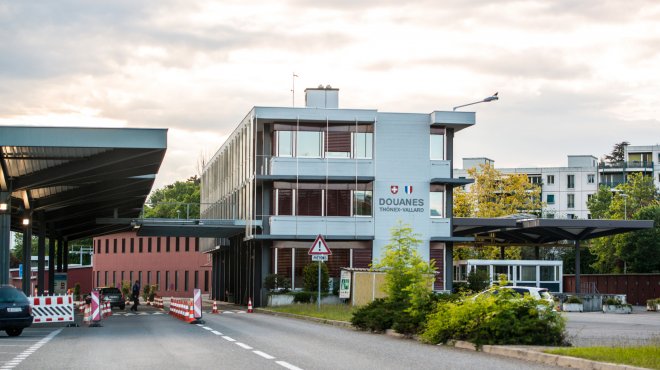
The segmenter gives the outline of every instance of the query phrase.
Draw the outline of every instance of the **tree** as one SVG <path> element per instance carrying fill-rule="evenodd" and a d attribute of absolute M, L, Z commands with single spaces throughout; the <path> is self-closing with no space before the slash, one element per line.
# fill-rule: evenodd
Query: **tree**
<path fill-rule="evenodd" d="M 607 163 L 612 164 L 625 161 L 625 147 L 631 144 L 627 141 L 623 141 L 615 144 L 612 150 L 611 154 L 605 156 Z"/>
<path fill-rule="evenodd" d="M 11 254 L 17 259 L 19 264 L 23 263 L 24 250 L 23 245 L 23 234 L 16 233 L 14 241 L 14 247 Z M 36 256 L 38 252 L 38 238 L 32 235 L 31 244 L 31 256 Z M 14 266 L 17 267 L 19 266 Z"/>
<path fill-rule="evenodd" d="M 634 219 L 643 220 L 654 220 L 654 228 L 635 232 L 628 235 L 627 242 L 621 247 L 621 257 L 626 263 L 628 272 L 645 273 L 656 273 L 660 272 L 660 203 L 642 208 L 634 214 Z"/>
<path fill-rule="evenodd" d="M 414 313 L 417 308 L 425 304 L 432 289 L 435 271 L 435 261 L 426 262 L 417 252 L 417 248 L 421 241 L 418 234 L 414 234 L 411 227 L 399 221 L 391 230 L 391 236 L 390 243 L 385 246 L 383 256 L 373 267 L 385 269 L 385 291 L 388 295 L 387 300 L 394 302 L 400 302 L 409 307 L 409 312 Z"/>
<path fill-rule="evenodd" d="M 658 191 L 655 187 L 652 178 L 638 173 L 633 173 L 628 176 L 627 182 L 619 185 L 612 191 L 602 187 L 598 191 L 587 204 L 591 213 L 597 218 L 618 219 L 631 219 L 635 217 L 653 216 L 652 210 L 641 213 L 642 209 L 658 205 Z M 628 265 L 632 264 L 639 268 L 644 268 L 649 265 L 635 259 L 644 257 L 635 252 L 635 248 L 646 248 L 640 244 L 631 244 L 635 237 L 636 233 L 627 233 L 596 239 L 591 243 L 590 251 L 597 257 L 592 266 L 600 273 L 618 273 L 628 269 Z M 635 271 L 639 272 L 650 272 L 648 271 Z"/>
<path fill-rule="evenodd" d="M 468 170 L 469 176 L 475 180 L 468 192 L 461 189 L 454 192 L 454 217 L 499 217 L 519 213 L 525 213 L 540 214 L 543 206 L 541 199 L 541 188 L 529 182 L 526 174 L 504 174 L 488 164 L 484 164 L 479 169 L 473 168 Z M 476 250 L 472 248 L 457 248 L 455 256 L 459 259 L 477 258 L 488 259 L 494 259 L 499 258 L 499 248 L 491 246 L 486 246 Z M 510 248 L 505 249 L 506 257 L 516 259 L 520 258 L 520 248 Z"/>
<path fill-rule="evenodd" d="M 185 181 L 177 181 L 153 192 L 148 199 L 148 205 L 144 210 L 144 218 L 199 218 L 200 214 L 200 180 L 196 175 L 189 178 Z"/>

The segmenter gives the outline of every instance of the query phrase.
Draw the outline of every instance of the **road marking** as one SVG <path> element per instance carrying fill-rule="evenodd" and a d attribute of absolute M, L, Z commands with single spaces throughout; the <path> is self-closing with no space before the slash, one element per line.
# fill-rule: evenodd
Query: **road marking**
<path fill-rule="evenodd" d="M 4 364 L 0 369 L 11 369 L 19 365 L 22 361 L 28 357 L 38 349 L 42 346 L 47 343 L 53 338 L 60 333 L 64 329 L 58 329 L 60 330 L 53 331 L 48 335 L 37 342 L 21 353 L 17 355 L 11 360 Z"/>
<path fill-rule="evenodd" d="M 255 350 L 254 349 L 253 353 L 257 354 L 257 355 L 269 360 L 276 358 L 268 354 L 261 351 Z"/>
<path fill-rule="evenodd" d="M 213 329 L 209 327 L 205 327 L 204 325 L 203 329 L 210 331 L 214 330 Z"/>
<path fill-rule="evenodd" d="M 224 334 L 222 333 L 214 330 L 212 331 L 211 332 L 216 335 L 221 336 Z"/>
<path fill-rule="evenodd" d="M 222 338 L 226 340 L 231 342 L 235 342 L 235 339 L 232 338 L 227 336 L 222 336 Z"/>
<path fill-rule="evenodd" d="M 253 348 L 245 344 L 240 342 L 236 342 L 235 344 L 243 348 L 248 350 L 252 350 Z"/>
<path fill-rule="evenodd" d="M 293 370 L 303 370 L 299 368 L 284 361 L 276 361 L 276 363 L 288 369 Z"/>

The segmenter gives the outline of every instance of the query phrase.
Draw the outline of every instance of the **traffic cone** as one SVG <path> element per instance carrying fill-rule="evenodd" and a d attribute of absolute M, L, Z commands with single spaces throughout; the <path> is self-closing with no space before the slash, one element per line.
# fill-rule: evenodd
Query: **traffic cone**
<path fill-rule="evenodd" d="M 218 314 L 217 301 L 215 301 L 213 302 L 212 313 L 214 314 Z"/>
<path fill-rule="evenodd" d="M 249 313 L 253 313 L 253 307 L 251 299 L 251 296 L 248 301 L 248 308 L 247 312 Z"/>

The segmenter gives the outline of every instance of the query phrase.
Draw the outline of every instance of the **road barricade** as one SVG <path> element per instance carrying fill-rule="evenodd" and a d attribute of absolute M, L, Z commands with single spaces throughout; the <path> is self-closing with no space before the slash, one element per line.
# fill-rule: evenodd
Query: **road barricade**
<path fill-rule="evenodd" d="M 112 311 L 111 306 L 109 302 L 106 302 L 102 304 L 102 315 L 103 319 L 104 319 L 112 315 Z"/>
<path fill-rule="evenodd" d="M 161 297 L 156 296 L 155 298 L 154 296 L 154 301 L 153 305 L 154 307 L 163 309 L 164 307 L 163 298 Z"/>
<path fill-rule="evenodd" d="M 171 298 L 169 309 L 169 314 L 183 321 L 190 323 L 199 323 L 202 317 L 201 298 L 201 293 L 199 289 L 194 289 L 194 298 Z"/>
<path fill-rule="evenodd" d="M 69 322 L 74 322 L 74 310 L 73 297 L 70 295 L 66 296 L 43 296 L 29 297 L 30 303 L 32 307 L 32 313 L 34 317 L 33 323 Z"/>

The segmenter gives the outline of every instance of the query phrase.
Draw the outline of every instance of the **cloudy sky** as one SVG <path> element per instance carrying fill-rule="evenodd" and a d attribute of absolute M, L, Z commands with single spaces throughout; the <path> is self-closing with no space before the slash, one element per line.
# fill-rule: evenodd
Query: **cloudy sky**
<path fill-rule="evenodd" d="M 500 101 L 472 106 L 477 113 L 477 125 L 456 135 L 455 157 L 488 156 L 499 166 L 565 166 L 567 154 L 592 154 L 600 157 L 611 150 L 614 143 L 626 140 L 635 145 L 660 144 L 660 2 L 653 0 L 498 0 L 328 0 L 320 2 L 301 0 L 259 1 L 126 0 L 100 1 L 68 0 L 4 0 L 0 2 L 0 124 L 137 127 L 169 128 L 169 148 L 156 187 L 196 174 L 200 158 L 210 156 L 253 106 L 291 106 L 292 72 L 296 72 L 296 106 L 303 105 L 303 88 L 329 84 L 340 89 L 340 107 L 377 109 L 382 111 L 427 113 L 478 100 L 499 91 Z"/>

